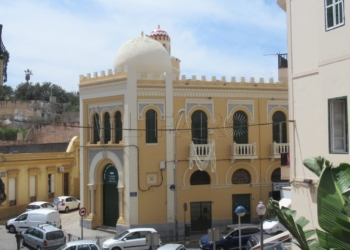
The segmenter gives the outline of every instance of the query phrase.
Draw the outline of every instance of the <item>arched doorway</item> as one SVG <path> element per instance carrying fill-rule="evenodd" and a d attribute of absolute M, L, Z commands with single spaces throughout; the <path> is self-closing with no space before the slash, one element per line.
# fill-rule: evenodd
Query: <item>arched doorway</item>
<path fill-rule="evenodd" d="M 118 180 L 119 178 L 117 170 L 114 165 L 109 164 L 104 168 L 103 175 L 103 225 L 115 227 L 117 223 L 119 217 L 119 213 L 118 206 L 119 208 L 118 200 L 119 202 L 118 191 Z"/>

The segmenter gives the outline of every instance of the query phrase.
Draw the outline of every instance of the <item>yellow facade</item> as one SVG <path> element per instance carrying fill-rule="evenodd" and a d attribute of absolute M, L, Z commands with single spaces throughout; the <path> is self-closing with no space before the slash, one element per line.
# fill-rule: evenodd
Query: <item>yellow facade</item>
<path fill-rule="evenodd" d="M 165 74 L 158 77 L 158 67 L 163 67 L 152 60 L 152 53 L 157 54 L 157 58 L 163 56 L 155 43 L 153 48 L 152 38 L 139 38 L 132 40 L 132 51 L 136 51 L 129 59 L 123 46 L 123 53 L 117 54 L 114 71 L 90 74 L 80 77 L 81 115 L 81 141 L 82 155 L 80 167 L 84 173 L 81 179 L 81 200 L 88 213 L 84 221 L 84 226 L 94 228 L 104 225 L 115 226 L 118 232 L 126 228 L 145 226 L 154 227 L 165 238 L 177 231 L 183 237 L 185 224 L 190 224 L 193 231 L 205 231 L 210 227 L 220 227 L 238 221 L 234 211 L 238 205 L 244 205 L 248 211 L 243 222 L 257 222 L 258 216 L 255 208 L 260 200 L 266 204 L 273 191 L 273 182 L 280 182 L 280 153 L 289 152 L 288 134 L 288 88 L 286 82 L 276 83 L 271 79 L 267 82 L 262 79 L 237 80 L 233 77 L 227 81 L 225 77 L 208 80 L 203 76 L 199 79 L 195 76 L 189 77 L 176 75 L 180 68 L 179 59 L 177 64 L 165 63 L 173 68 L 164 68 Z M 117 176 L 113 183 L 109 183 L 107 169 L 115 169 Z M 171 53 L 161 40 L 154 39 L 164 45 L 164 53 Z M 135 56 L 142 47 L 150 50 Z M 122 137 L 120 141 L 115 137 L 122 129 Z M 145 67 L 139 65 L 144 61 L 149 62 Z M 178 193 L 171 190 L 174 183 Z M 119 122 L 118 113 L 122 115 Z M 108 210 L 114 206 L 114 211 Z"/>
<path fill-rule="evenodd" d="M 0 170 L 1 178 L 5 185 L 5 191 L 7 198 L 0 207 L 0 219 L 14 217 L 25 211 L 27 205 L 32 201 L 48 201 L 52 202 L 55 197 L 63 195 L 70 195 L 79 198 L 80 194 L 79 165 L 79 137 L 74 137 L 69 144 L 66 152 L 32 153 L 24 153 L 0 154 Z M 51 178 L 51 184 L 49 178 Z"/>

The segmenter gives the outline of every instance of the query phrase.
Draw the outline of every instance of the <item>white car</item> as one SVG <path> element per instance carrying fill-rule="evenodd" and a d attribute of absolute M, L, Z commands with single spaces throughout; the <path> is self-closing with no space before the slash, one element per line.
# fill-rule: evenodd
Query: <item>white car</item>
<path fill-rule="evenodd" d="M 170 244 L 166 244 L 161 246 L 156 249 L 158 250 L 186 250 L 185 246 L 181 244 L 169 243 Z"/>
<path fill-rule="evenodd" d="M 35 201 L 37 202 L 33 202 L 27 205 L 26 210 L 27 211 L 38 209 L 49 209 L 54 210 L 57 208 L 49 202 L 43 201 Z"/>
<path fill-rule="evenodd" d="M 115 249 L 122 250 L 126 249 L 129 250 L 147 250 L 151 247 L 146 245 L 146 234 L 149 233 L 157 233 L 156 229 L 150 228 L 134 228 L 126 231 L 113 238 L 111 238 L 103 242 L 102 246 L 102 250 L 117 250 Z M 159 236 L 159 241 L 157 245 L 161 244 L 160 238 Z"/>
<path fill-rule="evenodd" d="M 59 201 L 58 202 L 57 207 L 59 211 L 62 211 L 69 212 L 69 210 L 75 209 L 79 209 L 80 207 L 80 200 L 77 199 L 71 196 L 60 196 L 54 199 Z"/>
<path fill-rule="evenodd" d="M 75 249 L 80 250 L 101 250 L 99 246 L 98 246 L 94 240 L 77 240 L 79 241 L 74 241 L 68 242 L 61 247 L 56 250 L 71 250 Z"/>

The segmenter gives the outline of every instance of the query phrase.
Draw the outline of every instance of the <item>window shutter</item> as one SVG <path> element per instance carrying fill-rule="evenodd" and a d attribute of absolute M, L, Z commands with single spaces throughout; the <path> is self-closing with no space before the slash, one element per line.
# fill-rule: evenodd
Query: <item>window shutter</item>
<path fill-rule="evenodd" d="M 54 174 L 51 174 L 51 184 L 50 182 L 51 188 L 51 192 L 54 193 Z"/>
<path fill-rule="evenodd" d="M 16 199 L 15 192 L 16 191 L 15 188 L 15 178 L 9 178 L 9 200 L 12 201 L 10 200 L 14 200 Z"/>
<path fill-rule="evenodd" d="M 332 106 L 333 110 L 333 120 L 332 118 L 333 125 L 333 150 L 336 151 L 344 151 L 346 150 L 345 139 L 345 120 L 344 113 L 345 115 L 344 106 L 344 102 L 340 101 L 334 101 Z"/>
<path fill-rule="evenodd" d="M 34 176 L 30 176 L 30 197 L 32 197 L 36 195 L 35 192 L 35 182 L 36 178 L 35 180 L 36 177 Z"/>

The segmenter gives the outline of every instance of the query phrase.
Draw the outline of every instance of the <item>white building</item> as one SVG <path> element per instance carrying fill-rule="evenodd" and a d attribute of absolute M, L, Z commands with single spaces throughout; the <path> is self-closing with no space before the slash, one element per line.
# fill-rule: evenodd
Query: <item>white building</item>
<path fill-rule="evenodd" d="M 292 192 L 292 209 L 297 211 L 297 217 L 304 216 L 310 220 L 308 228 L 319 228 L 317 210 L 317 189 L 318 177 L 303 166 L 303 160 L 309 157 L 321 156 L 327 159 L 336 166 L 341 162 L 350 162 L 348 140 L 349 142 L 348 127 L 349 121 L 347 100 L 350 94 L 350 47 L 349 43 L 350 37 L 350 25 L 345 21 L 346 16 L 350 17 L 350 4 L 344 0 L 277 0 L 278 5 L 286 11 L 288 39 L 289 110 L 290 128 L 289 134 L 290 142 L 290 177 Z M 304 180 L 313 180 L 312 184 L 305 183 Z"/>

